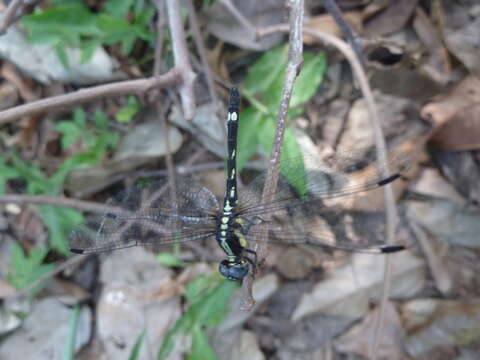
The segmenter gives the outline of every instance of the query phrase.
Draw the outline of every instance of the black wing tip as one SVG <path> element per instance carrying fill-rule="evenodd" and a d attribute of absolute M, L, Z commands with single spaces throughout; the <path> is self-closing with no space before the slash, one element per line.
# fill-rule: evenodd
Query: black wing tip
<path fill-rule="evenodd" d="M 397 179 L 401 176 L 399 173 L 397 173 L 381 180 L 377 183 L 379 186 L 383 186 L 391 182 L 392 182 Z"/>
<path fill-rule="evenodd" d="M 85 251 L 81 249 L 71 248 L 70 247 L 70 252 L 77 254 L 84 254 L 85 252 Z"/>
<path fill-rule="evenodd" d="M 406 247 L 402 245 L 395 245 L 391 246 L 385 246 L 381 248 L 380 249 L 381 253 L 392 253 L 404 250 L 406 249 Z"/>

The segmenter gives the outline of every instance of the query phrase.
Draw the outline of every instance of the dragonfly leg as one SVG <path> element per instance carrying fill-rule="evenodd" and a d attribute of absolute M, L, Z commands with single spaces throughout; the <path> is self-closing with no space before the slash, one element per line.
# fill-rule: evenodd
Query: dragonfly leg
<path fill-rule="evenodd" d="M 245 248 L 244 247 L 243 251 L 253 256 L 253 259 L 252 259 L 248 256 L 241 256 L 246 260 L 247 260 L 252 267 L 252 273 L 255 274 L 256 274 L 257 268 L 257 253 L 253 250 Z"/>

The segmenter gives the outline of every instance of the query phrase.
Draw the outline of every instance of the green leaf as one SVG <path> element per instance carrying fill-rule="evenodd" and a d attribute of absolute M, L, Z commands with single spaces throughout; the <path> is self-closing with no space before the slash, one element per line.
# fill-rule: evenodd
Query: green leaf
<path fill-rule="evenodd" d="M 238 171 L 241 171 L 247 162 L 257 151 L 259 143 L 258 136 L 258 129 L 260 125 L 260 120 L 263 115 L 254 109 L 255 108 L 250 107 L 241 112 L 238 128 L 238 140 L 237 163 Z"/>
<path fill-rule="evenodd" d="M 61 143 L 62 149 L 67 149 L 75 143 L 80 137 L 85 130 L 72 121 L 59 121 L 55 126 L 55 130 L 61 133 L 62 135 L 61 139 Z"/>
<path fill-rule="evenodd" d="M 65 49 L 66 48 L 66 44 L 62 42 L 57 42 L 59 43 L 55 44 L 55 49 L 57 56 L 64 67 L 66 69 L 70 68 L 69 67 L 69 63 L 68 56 Z"/>
<path fill-rule="evenodd" d="M 134 96 L 129 96 L 128 99 L 127 104 L 121 108 L 119 110 L 115 116 L 118 122 L 122 123 L 126 123 L 130 122 L 140 109 L 140 107 L 137 98 Z"/>
<path fill-rule="evenodd" d="M 5 192 L 5 186 L 7 181 L 11 179 L 14 179 L 20 177 L 19 173 L 17 172 L 15 168 L 5 165 L 5 160 L 3 156 L 0 156 L 0 194 L 4 194 Z"/>
<path fill-rule="evenodd" d="M 98 109 L 96 109 L 94 113 L 94 121 L 97 128 L 102 131 L 108 131 L 108 118 L 106 114 L 102 110 Z"/>
<path fill-rule="evenodd" d="M 36 42 L 39 40 L 43 41 L 49 38 L 53 41 L 57 41 L 61 38 L 66 38 L 70 39 L 77 38 L 82 35 L 89 36 L 100 35 L 101 33 L 96 24 L 96 18 L 84 5 L 67 5 L 63 6 L 59 5 L 33 14 L 22 17 L 22 22 L 26 29 L 30 40 Z"/>
<path fill-rule="evenodd" d="M 201 349 L 206 349 L 204 345 L 207 341 L 203 334 L 198 333 L 205 327 L 213 327 L 219 324 L 223 319 L 227 312 L 230 299 L 233 292 L 238 286 L 236 282 L 225 280 L 219 280 L 219 274 L 212 276 L 201 275 L 187 285 L 187 298 L 190 305 L 185 313 L 177 322 L 174 328 L 167 333 L 158 354 L 157 359 L 166 359 L 175 345 L 175 339 L 183 334 L 192 336 L 192 340 L 197 343 L 191 345 L 196 347 L 192 348 L 192 353 Z"/>
<path fill-rule="evenodd" d="M 302 105 L 310 100 L 315 94 L 323 79 L 326 69 L 326 58 L 325 53 L 322 52 L 317 54 L 307 53 L 304 54 L 304 62 L 302 70 L 297 78 L 295 82 L 293 93 L 291 99 L 290 106 L 294 107 Z"/>
<path fill-rule="evenodd" d="M 30 194 L 38 194 L 42 193 L 47 194 L 54 194 L 57 189 L 53 188 L 49 181 L 43 172 L 36 166 L 32 164 L 27 163 L 17 155 L 14 150 L 11 154 L 12 165 L 20 177 L 27 182 L 27 192 Z"/>
<path fill-rule="evenodd" d="M 53 264 L 42 264 L 48 250 L 40 247 L 31 249 L 29 255 L 25 254 L 21 246 L 16 241 L 12 245 L 10 260 L 10 267 L 7 275 L 7 279 L 12 285 L 18 289 L 23 289 L 45 274 L 53 270 Z M 40 287 L 38 287 L 31 292 L 37 292 Z"/>
<path fill-rule="evenodd" d="M 74 209 L 45 205 L 41 205 L 39 214 L 42 220 L 49 230 L 50 236 L 50 245 L 55 249 L 64 255 L 68 255 L 70 254 L 65 236 L 67 234 L 74 228 L 81 224 L 84 220 L 82 213 Z"/>
<path fill-rule="evenodd" d="M 285 71 L 285 67 L 287 62 L 288 50 L 287 46 L 283 45 L 266 52 L 249 68 L 244 86 L 252 93 L 262 93 L 264 94 L 271 90 L 275 82 L 278 82 L 279 79 L 283 80 Z"/>
<path fill-rule="evenodd" d="M 145 334 L 145 330 L 142 330 L 142 331 L 138 336 L 136 340 L 129 356 L 128 360 L 137 360 L 139 356 L 140 352 L 141 346 L 143 343 L 144 338 Z"/>
<path fill-rule="evenodd" d="M 72 315 L 69 324 L 69 328 L 67 341 L 65 347 L 63 359 L 66 360 L 74 360 L 75 356 L 75 347 L 77 331 L 79 317 L 80 315 L 80 307 L 77 303 L 72 310 Z"/>
<path fill-rule="evenodd" d="M 280 163 L 280 169 L 281 173 L 297 191 L 300 195 L 304 195 L 307 191 L 306 170 L 302 158 L 302 153 L 299 147 L 294 134 L 291 128 L 287 127 L 285 131 L 282 148 Z M 271 151 L 275 133 L 274 119 L 267 119 L 261 128 L 259 136 L 262 140 L 262 144 L 266 152 Z M 294 159 L 296 161 L 290 161 L 290 159 Z"/>
<path fill-rule="evenodd" d="M 210 345 L 207 337 L 201 327 L 197 324 L 193 326 L 191 333 L 192 337 L 192 346 L 191 351 L 187 358 L 189 360 L 216 360 L 217 358 L 212 347 Z"/>
<path fill-rule="evenodd" d="M 171 267 L 185 267 L 186 265 L 179 257 L 171 253 L 165 252 L 164 253 L 157 254 L 156 259 L 160 265 Z"/>
<path fill-rule="evenodd" d="M 105 11 L 109 14 L 116 17 L 125 17 L 128 13 L 130 9 L 134 4 L 136 0 L 108 0 L 105 4 Z"/>

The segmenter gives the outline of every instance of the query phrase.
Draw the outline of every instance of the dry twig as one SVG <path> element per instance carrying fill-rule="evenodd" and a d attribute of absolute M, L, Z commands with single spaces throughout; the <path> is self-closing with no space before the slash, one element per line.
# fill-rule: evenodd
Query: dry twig
<path fill-rule="evenodd" d="M 352 50 L 350 46 L 343 41 L 329 34 L 309 29 L 303 29 L 304 32 L 320 40 L 333 46 L 342 52 L 351 65 L 353 72 L 357 79 L 365 100 L 370 116 L 371 125 L 373 129 L 376 143 L 377 155 L 381 171 L 385 177 L 389 175 L 385 140 L 378 116 L 372 92 L 363 68 L 356 55 Z M 382 325 L 390 287 L 391 268 L 389 255 L 385 254 L 385 273 L 382 291 L 382 297 L 380 305 L 380 314 L 376 321 L 374 340 L 370 354 L 371 358 L 375 359 L 377 353 Z M 391 184 L 387 184 L 384 188 L 385 198 L 387 230 L 387 244 L 393 244 L 395 239 L 395 232 L 398 216 Z M 289 32 L 289 25 L 285 24 L 271 26 L 260 31 L 258 35 L 263 36 L 277 32 Z"/>
<path fill-rule="evenodd" d="M 5 110 L 0 112 L 0 126 L 22 117 L 64 107 L 68 107 L 105 97 L 123 95 L 135 93 L 143 93 L 154 88 L 162 88 L 175 85 L 180 79 L 180 69 L 174 68 L 160 76 L 142 79 L 123 81 L 79 90 L 75 92 L 36 101 Z"/>
<path fill-rule="evenodd" d="M 275 194 L 279 171 L 280 157 L 283 140 L 291 97 L 293 91 L 295 80 L 300 72 L 303 61 L 303 40 L 302 33 L 304 13 L 304 0 L 290 0 L 288 4 L 290 8 L 290 15 L 289 13 L 290 24 L 287 25 L 289 33 L 289 52 L 284 85 L 282 91 L 278 117 L 277 120 L 276 131 L 266 178 L 262 194 L 262 203 L 267 203 L 272 202 Z M 247 277 L 243 287 L 244 291 L 244 296 L 242 308 L 249 309 L 255 303 L 252 294 L 253 275 Z M 255 248 L 260 264 L 264 261 L 266 254 L 266 241 L 256 242 Z M 268 236 L 268 229 L 265 229 L 263 233 L 258 237 L 265 238 Z"/>
<path fill-rule="evenodd" d="M 194 84 L 196 76 L 191 67 L 189 60 L 189 56 L 187 46 L 186 47 L 185 35 L 179 9 L 179 2 L 176 0 L 168 0 L 166 1 L 173 52 L 174 56 L 175 66 L 181 70 L 182 83 L 179 89 L 184 115 L 186 119 L 192 119 L 195 111 L 196 101 L 195 103 Z"/>

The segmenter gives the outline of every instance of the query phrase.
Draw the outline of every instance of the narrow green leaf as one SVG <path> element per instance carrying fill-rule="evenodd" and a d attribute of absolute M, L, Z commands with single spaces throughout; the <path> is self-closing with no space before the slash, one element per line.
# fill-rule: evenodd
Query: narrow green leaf
<path fill-rule="evenodd" d="M 191 351 L 187 357 L 188 360 L 216 360 L 217 358 L 213 349 L 210 345 L 207 337 L 201 327 L 197 324 L 193 326 L 191 333 L 192 337 L 192 346 Z"/>
<path fill-rule="evenodd" d="M 80 313 L 80 307 L 77 303 L 72 310 L 72 315 L 70 319 L 69 326 L 68 336 L 67 341 L 65 345 L 63 359 L 66 360 L 74 360 L 75 356 L 75 349 L 77 330 Z"/>
<path fill-rule="evenodd" d="M 141 346 L 143 343 L 144 338 L 145 334 L 145 329 L 141 331 L 136 340 L 129 356 L 128 360 L 137 360 L 139 356 L 140 352 Z"/>

